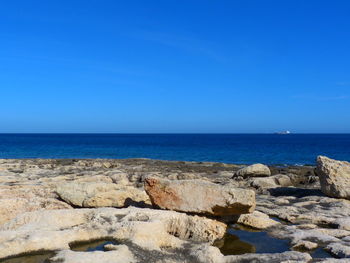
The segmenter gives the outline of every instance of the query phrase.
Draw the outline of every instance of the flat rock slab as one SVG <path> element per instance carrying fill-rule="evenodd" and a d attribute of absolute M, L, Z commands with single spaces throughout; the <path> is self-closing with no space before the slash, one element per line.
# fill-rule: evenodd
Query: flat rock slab
<path fill-rule="evenodd" d="M 64 202 L 60 201 L 56 199 L 50 194 L 49 190 L 44 187 L 32 185 L 28 185 L 24 186 L 0 186 L 0 226 L 5 223 L 14 218 L 22 213 L 41 210 L 68 209 L 72 207 Z"/>
<path fill-rule="evenodd" d="M 287 263 L 288 262 L 292 263 L 293 262 L 304 263 L 310 262 L 312 259 L 310 255 L 306 253 L 304 253 L 293 251 L 286 251 L 288 252 L 278 253 L 255 254 L 249 254 L 251 253 L 241 255 L 237 255 L 228 257 L 225 261 L 225 263 L 246 263 L 250 262 L 259 263 L 279 263 L 283 262 Z"/>
<path fill-rule="evenodd" d="M 317 161 L 317 165 L 316 172 L 320 179 L 321 189 L 323 193 L 331 197 L 335 197 L 339 198 L 350 199 L 350 163 L 345 161 L 339 161 L 328 158 L 324 156 L 318 156 Z"/>
<path fill-rule="evenodd" d="M 253 212 L 255 208 L 255 192 L 251 190 L 236 188 L 227 185 L 223 186 L 201 180 L 176 180 L 172 181 L 155 177 L 149 177 L 145 179 L 145 189 L 153 204 L 163 209 L 185 212 L 204 214 L 208 214 L 218 216 L 235 215 L 249 213 Z"/>
<path fill-rule="evenodd" d="M 138 203 L 149 204 L 149 198 L 143 190 L 138 189 L 134 187 L 126 186 L 121 186 L 116 184 L 110 183 L 82 182 L 70 182 L 58 186 L 56 191 L 60 198 L 67 202 L 69 204 L 79 207 L 85 207 L 89 208 L 98 207 L 123 207 L 133 203 Z"/>

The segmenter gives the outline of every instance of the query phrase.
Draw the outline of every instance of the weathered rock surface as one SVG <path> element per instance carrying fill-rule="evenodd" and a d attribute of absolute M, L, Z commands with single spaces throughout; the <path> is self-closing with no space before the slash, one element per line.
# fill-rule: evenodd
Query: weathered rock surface
<path fill-rule="evenodd" d="M 312 259 L 310 255 L 306 253 L 302 253 L 293 251 L 287 251 L 289 252 L 280 253 L 276 253 L 256 254 L 247 254 L 227 257 L 227 258 L 224 263 L 284 263 L 282 262 L 287 263 L 287 262 L 292 263 L 292 262 L 305 263 L 309 262 Z"/>
<path fill-rule="evenodd" d="M 328 158 L 324 156 L 319 156 L 317 159 L 317 165 L 316 172 L 320 179 L 321 188 L 322 192 L 331 197 L 350 199 L 350 163 L 345 161 L 339 161 Z"/>
<path fill-rule="evenodd" d="M 239 171 L 236 171 L 234 176 L 240 176 L 244 178 L 251 177 L 266 177 L 271 175 L 271 172 L 268 166 L 261 164 L 253 164 L 238 170 Z"/>
<path fill-rule="evenodd" d="M 124 207 L 134 203 L 150 204 L 150 201 L 145 191 L 139 189 L 131 186 L 126 186 L 110 183 L 82 182 L 84 183 L 76 182 L 72 182 L 70 183 L 66 183 L 58 186 L 56 191 L 60 198 L 72 205 L 80 207 Z"/>
<path fill-rule="evenodd" d="M 309 262 L 311 258 L 309 254 L 289 251 L 289 252 L 269 254 L 247 254 L 235 256 L 223 256 L 218 249 L 207 244 L 201 245 L 190 245 L 186 248 L 177 250 L 176 254 L 172 253 L 165 254 L 157 251 L 143 251 L 138 248 L 139 254 L 133 254 L 134 249 L 123 245 L 114 246 L 115 252 L 114 250 L 106 252 L 74 252 L 69 250 L 65 250 L 60 252 L 49 260 L 49 262 L 56 263 L 93 263 L 97 262 L 102 263 L 117 263 L 121 262 L 126 263 L 132 263 L 137 262 L 141 263 L 145 262 L 164 263 L 244 263 L 248 262 L 267 263 L 295 262 L 304 263 Z"/>
<path fill-rule="evenodd" d="M 211 243 L 217 239 L 222 238 L 226 230 L 226 224 L 203 217 L 195 216 L 190 216 L 172 211 L 168 211 L 145 209 L 131 207 L 122 209 L 109 208 L 57 210 L 52 210 L 24 213 L 0 227 L 0 259 L 25 253 L 30 253 L 40 251 L 45 251 L 68 250 L 72 243 L 94 240 L 110 239 L 121 240 L 128 242 L 144 250 L 154 250 L 183 248 L 188 242 L 187 240 Z M 137 256 L 137 249 L 132 250 L 132 246 L 129 246 L 132 252 Z"/>
<path fill-rule="evenodd" d="M 332 243 L 328 245 L 325 249 L 334 255 L 339 258 L 350 258 L 350 242 L 346 242 L 342 243 Z M 350 262 L 350 259 L 349 260 Z"/>
<path fill-rule="evenodd" d="M 20 186 L 14 186 L 12 187 L 6 186 L 0 189 L 0 225 L 14 218 L 21 213 L 39 210 L 66 209 L 71 208 L 69 205 L 56 199 L 47 192 L 45 188 L 36 186 L 28 186 L 24 187 Z"/>
<path fill-rule="evenodd" d="M 349 263 L 349 259 L 343 259 L 327 258 L 319 258 L 314 260 L 311 262 L 315 262 L 330 263 Z"/>
<path fill-rule="evenodd" d="M 330 257 L 347 257 L 350 240 L 350 200 L 328 197 L 321 192 L 318 177 L 314 175 L 314 167 L 310 166 L 270 166 L 272 176 L 267 177 L 231 178 L 233 173 L 243 166 L 238 165 L 202 162 L 177 162 L 142 159 L 114 160 L 54 160 L 0 160 L 0 222 L 0 250 L 1 254 L 14 255 L 27 251 L 50 250 L 58 250 L 56 261 L 73 262 L 82 258 L 95 261 L 95 253 L 70 251 L 70 247 L 73 243 L 101 239 L 117 239 L 111 252 L 119 249 L 119 255 L 126 255 L 125 262 L 133 259 L 137 262 L 181 263 L 188 262 L 192 263 L 207 262 L 215 263 L 236 262 L 284 262 L 306 262 L 298 253 L 293 253 L 293 259 L 285 257 L 285 253 L 263 254 L 248 254 L 237 256 L 223 256 L 218 248 L 211 245 L 213 239 L 221 237 L 225 231 L 225 225 L 221 223 L 204 223 L 204 217 L 195 217 L 171 211 L 130 208 L 124 209 L 107 208 L 89 209 L 73 209 L 66 203 L 59 200 L 56 191 L 58 187 L 67 184 L 87 184 L 93 185 L 104 184 L 116 186 L 117 190 L 134 189 L 143 191 L 144 179 L 155 176 L 175 180 L 202 179 L 208 183 L 212 182 L 221 189 L 239 188 L 252 189 L 259 193 L 256 197 L 256 211 L 252 213 L 227 217 L 229 219 L 239 220 L 239 224 L 262 229 L 271 236 L 290 241 L 290 248 L 303 251 L 311 250 L 318 246 L 316 251 L 327 250 L 324 255 L 330 258 L 324 259 L 315 258 L 310 262 L 349 262 L 349 258 L 335 259 Z M 110 190 L 92 190 L 86 191 L 80 189 L 82 198 L 77 202 L 88 206 L 113 205 L 109 198 Z M 99 255 L 99 262 L 110 257 L 102 251 Z M 221 239 L 215 244 L 219 245 L 227 239 Z M 124 196 L 121 202 L 127 206 L 129 202 L 123 203 Z M 307 253 L 301 256 L 310 258 Z M 46 209 L 63 209 L 49 211 Z M 139 205 L 131 201 L 131 205 Z M 116 198 L 113 194 L 112 201 Z M 223 221 L 226 217 L 220 217 Z"/>
<path fill-rule="evenodd" d="M 301 250 L 303 251 L 312 250 L 318 247 L 318 244 L 313 242 L 303 240 L 303 241 L 298 242 L 294 245 L 293 246 L 292 248 L 295 250 Z"/>
<path fill-rule="evenodd" d="M 88 252 L 79 252 L 68 250 L 63 250 L 59 252 L 55 256 L 50 259 L 50 262 L 55 263 L 55 262 L 60 263 L 119 263 L 133 263 L 137 262 L 133 254 L 126 245 L 118 245 L 113 251 L 105 252 L 100 251 Z"/>
<path fill-rule="evenodd" d="M 338 199 L 323 196 L 321 191 L 313 189 L 282 188 L 282 190 L 273 192 L 276 196 L 260 195 L 257 196 L 257 210 L 289 222 L 293 223 L 293 225 L 285 224 L 280 224 L 267 229 L 268 233 L 275 237 L 289 240 L 292 246 L 297 249 L 306 250 L 316 246 L 325 248 L 338 257 L 346 256 L 346 247 L 349 247 L 350 241 L 350 232 L 347 223 L 350 216 L 350 200 Z"/>
<path fill-rule="evenodd" d="M 258 211 L 254 211 L 254 212 L 250 214 L 246 214 L 240 215 L 238 221 L 237 219 L 237 223 L 254 228 L 259 229 L 264 229 L 280 224 L 280 223 L 274 220 L 269 218 L 269 216 L 263 213 Z"/>
<path fill-rule="evenodd" d="M 152 203 L 163 209 L 173 210 L 178 211 L 205 214 L 209 214 L 217 216 L 234 215 L 253 212 L 255 207 L 255 191 L 231 187 L 233 186 L 223 186 L 200 180 L 180 180 L 174 181 L 153 177 L 149 177 L 145 179 L 145 189 L 150 198 Z"/>
<path fill-rule="evenodd" d="M 293 175 L 278 174 L 273 176 L 265 177 L 257 177 L 249 178 L 248 181 L 250 185 L 256 189 L 265 189 L 283 186 L 283 187 L 292 186 L 294 185 Z"/>

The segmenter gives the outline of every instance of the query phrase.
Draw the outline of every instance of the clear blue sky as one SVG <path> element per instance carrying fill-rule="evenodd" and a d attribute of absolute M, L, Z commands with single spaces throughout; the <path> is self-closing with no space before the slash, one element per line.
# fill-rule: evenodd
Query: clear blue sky
<path fill-rule="evenodd" d="M 291 0 L 237 1 L 172 0 L 108 1 L 101 0 L 89 1 L 59 0 L 51 1 L 20 1 L 13 0 L 0 3 L 0 132 L 272 132 L 282 130 L 290 130 L 294 132 L 350 132 L 350 1 Z"/>

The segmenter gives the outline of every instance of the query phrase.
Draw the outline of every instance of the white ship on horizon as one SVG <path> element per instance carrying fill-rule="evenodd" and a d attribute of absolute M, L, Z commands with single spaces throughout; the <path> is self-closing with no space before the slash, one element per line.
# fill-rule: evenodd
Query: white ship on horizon
<path fill-rule="evenodd" d="M 285 131 L 277 132 L 274 134 L 281 134 L 282 135 L 291 134 L 291 132 L 287 130 Z"/>

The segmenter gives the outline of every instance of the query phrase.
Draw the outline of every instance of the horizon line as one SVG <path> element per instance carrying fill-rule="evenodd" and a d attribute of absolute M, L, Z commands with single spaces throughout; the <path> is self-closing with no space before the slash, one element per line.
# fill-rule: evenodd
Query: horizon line
<path fill-rule="evenodd" d="M 284 135 L 307 134 L 350 134 L 350 132 L 292 132 L 289 134 L 281 134 L 277 132 L 0 132 L 0 135 L 12 135 L 41 134 L 64 135 L 72 135 L 77 134 L 75 135 L 84 134 L 89 135 L 94 134 L 99 135 L 97 134 L 104 135 L 145 135 L 149 134 L 150 135 L 158 135 L 156 134 L 163 135 L 187 135 L 185 134 L 192 135 L 190 134 L 197 135 L 211 135 L 209 134 L 218 135 L 228 135 L 233 134 L 231 135 L 238 134 L 236 135 L 243 134 L 257 134 L 264 135 L 262 134 L 271 135 Z"/>

